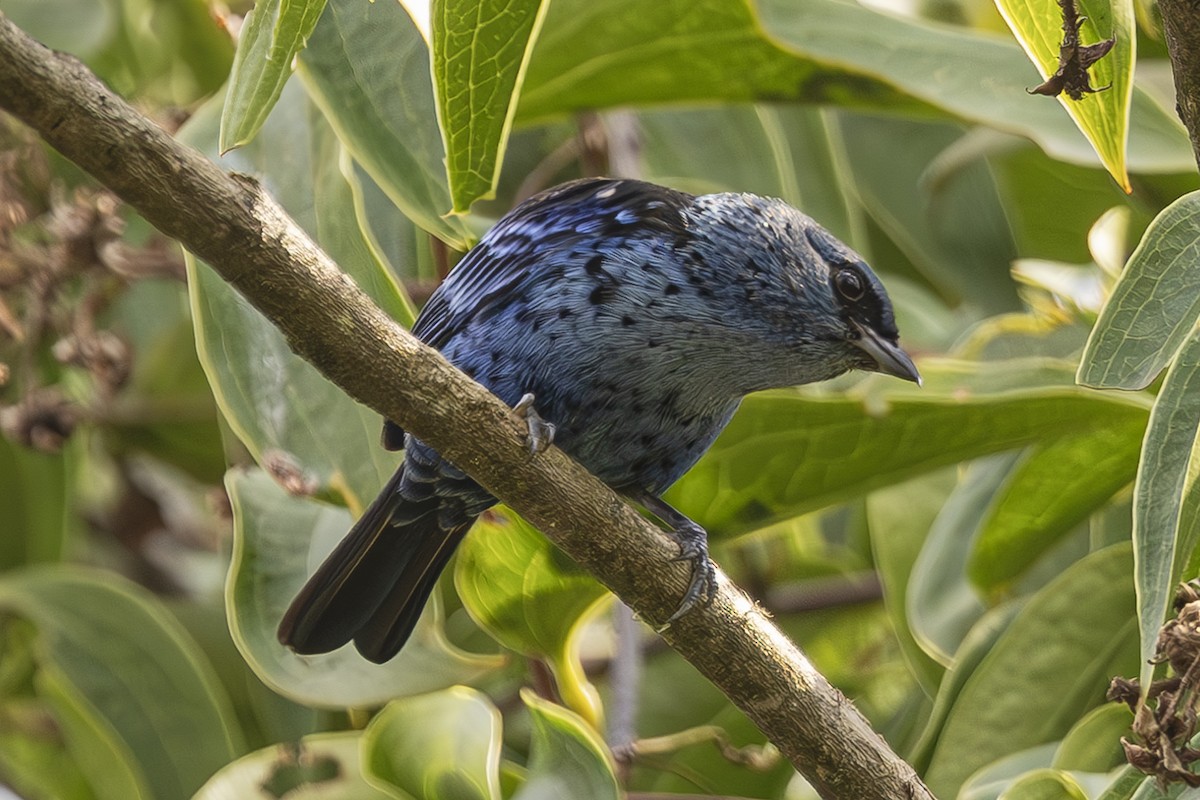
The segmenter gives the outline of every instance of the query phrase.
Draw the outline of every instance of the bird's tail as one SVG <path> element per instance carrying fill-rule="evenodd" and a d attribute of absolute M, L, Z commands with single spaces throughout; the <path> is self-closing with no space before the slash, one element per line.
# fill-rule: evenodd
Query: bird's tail
<path fill-rule="evenodd" d="M 424 606 L 448 560 L 474 520 L 441 513 L 441 504 L 435 495 L 416 502 L 401 495 L 405 469 L 402 465 L 380 494 L 293 600 L 278 628 L 278 641 L 303 655 L 329 652 L 353 640 L 358 651 L 371 662 L 382 663 L 396 655 L 409 637 Z"/>

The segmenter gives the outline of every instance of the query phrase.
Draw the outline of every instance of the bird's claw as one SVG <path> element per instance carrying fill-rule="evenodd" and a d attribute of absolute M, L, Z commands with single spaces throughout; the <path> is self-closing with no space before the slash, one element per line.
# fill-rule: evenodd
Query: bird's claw
<path fill-rule="evenodd" d="M 528 427 L 529 447 L 530 453 L 535 455 L 546 450 L 553 442 L 556 429 L 555 425 L 541 418 L 534 407 L 535 397 L 534 393 L 525 393 L 513 408 L 514 413 L 525 421 Z"/>
<path fill-rule="evenodd" d="M 698 606 L 708 606 L 714 599 L 717 587 L 716 569 L 708 554 L 706 532 L 697 525 L 693 527 L 684 527 L 675 531 L 681 552 L 671 561 L 692 563 L 692 574 L 690 583 L 678 608 L 666 621 L 662 627 L 665 628 Z"/>

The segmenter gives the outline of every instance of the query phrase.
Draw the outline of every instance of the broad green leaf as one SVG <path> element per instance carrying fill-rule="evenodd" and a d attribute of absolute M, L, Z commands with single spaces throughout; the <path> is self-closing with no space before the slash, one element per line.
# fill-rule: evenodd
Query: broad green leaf
<path fill-rule="evenodd" d="M 108 720 L 54 665 L 44 665 L 35 677 L 38 693 L 53 709 L 54 722 L 58 725 L 68 753 L 86 778 L 90 789 L 100 800 L 148 800 L 153 796 L 147 784 L 146 777 L 137 757 Z"/>
<path fill-rule="evenodd" d="M 1085 263 L 1093 258 L 1083 232 L 1089 229 L 1110 209 L 1117 206 L 1131 213 L 1130 228 L 1140 229 L 1148 223 L 1154 211 L 1148 215 L 1144 207 L 1128 196 L 1103 171 L 1055 161 L 1036 147 L 1023 145 L 988 154 L 988 163 L 996 177 L 1010 225 L 1022 255 L 1075 264 Z M 1174 198 L 1180 193 L 1172 188 L 1154 191 L 1158 197 Z M 1120 258 L 1123 264 L 1126 244 L 1122 241 Z M 1196 187 L 1188 183 L 1182 192 Z"/>
<path fill-rule="evenodd" d="M 993 175 L 984 161 L 975 162 L 934 183 L 925 176 L 933 161 L 963 135 L 958 125 L 840 113 L 838 130 L 853 188 L 869 214 L 910 260 L 930 286 L 955 306 L 964 301 L 993 314 L 1019 308 L 1017 293 L 1009 272 L 1017 251 Z M 897 141 L 906 143 L 903 148 L 894 147 Z"/>
<path fill-rule="evenodd" d="M 446 166 L 454 213 L 467 213 L 475 200 L 494 196 L 527 64 L 550 0 L 433 0 L 431 13 L 433 73 L 439 118 L 446 155 Z"/>
<path fill-rule="evenodd" d="M 1067 437 L 1031 448 L 1021 459 L 994 499 L 983 521 L 967 566 L 970 579 L 984 591 L 1001 590 L 1018 577 L 1071 530 L 1134 478 L 1146 420 L 1131 418 L 1118 424 L 1094 430 L 1082 436 Z"/>
<path fill-rule="evenodd" d="M 1067 115 L 1043 97 L 1030 96 L 1025 90 L 1039 82 L 1036 71 L 1009 38 L 890 15 L 859 5 L 829 0 L 795 3 L 784 0 L 759 0 L 755 4 L 767 33 L 793 52 L 822 63 L 839 65 L 869 79 L 881 80 L 911 98 L 933 105 L 962 119 L 1028 137 L 1055 158 L 1074 163 L 1093 165 L 1098 161 L 1095 152 Z M 1130 136 L 1129 163 L 1135 170 L 1149 172 L 1180 172 L 1191 169 L 1180 124 L 1140 91 L 1134 91 L 1132 102 L 1134 126 Z"/>
<path fill-rule="evenodd" d="M 1149 686 L 1154 667 L 1149 661 L 1154 655 L 1160 627 L 1173 598 L 1183 564 L 1191 558 L 1200 533 L 1200 492 L 1196 484 L 1198 440 L 1200 436 L 1200 335 L 1193 335 L 1176 357 L 1168 373 L 1151 414 L 1134 491 L 1134 544 L 1137 560 L 1135 579 L 1138 592 L 1138 609 L 1143 659 L 1140 676 L 1143 686 Z"/>
<path fill-rule="evenodd" d="M 1186 788 L 1181 784 L 1169 785 L 1165 790 L 1159 787 L 1156 780 L 1147 776 L 1132 796 L 1131 800 L 1196 800 L 1196 790 Z"/>
<path fill-rule="evenodd" d="M 177 0 L 169 3 L 96 0 L 3 0 L 3 12 L 29 34 L 50 48 L 64 50 L 82 59 L 106 83 L 122 95 L 157 108 L 167 105 L 187 107 L 218 91 L 228 74 L 233 48 L 229 34 L 204 0 Z"/>
<path fill-rule="evenodd" d="M 362 770 L 373 785 L 401 797 L 436 800 L 501 800 L 499 770 L 502 741 L 500 713 L 484 695 L 468 687 L 454 687 L 444 691 L 393 701 L 370 722 L 362 737 Z"/>
<path fill-rule="evenodd" d="M 89 729 L 113 733 L 115 746 L 92 742 L 92 755 L 115 747 L 136 759 L 136 766 L 129 766 L 119 785 L 132 786 L 140 774 L 152 797 L 187 797 L 242 748 L 241 736 L 233 726 L 234 713 L 204 656 L 174 618 L 149 593 L 117 577 L 72 568 L 42 567 L 7 574 L 0 582 L 0 610 L 29 621 L 36 628 L 35 660 L 48 668 L 46 687 L 54 699 L 69 703 L 71 735 L 86 736 Z"/>
<path fill-rule="evenodd" d="M 1001 794 L 999 800 L 1089 800 L 1087 793 L 1079 783 L 1067 773 L 1059 770 L 1044 769 L 1028 773 L 1020 778 Z"/>
<path fill-rule="evenodd" d="M 1058 769 L 1092 772 L 1106 772 L 1123 763 L 1126 759 L 1119 738 L 1128 735 L 1133 719 L 1132 713 L 1126 705 L 1119 703 L 1110 703 L 1094 709 L 1082 717 L 1063 738 L 1055 754 L 1052 766 Z"/>
<path fill-rule="evenodd" d="M 11 569 L 27 564 L 57 561 L 63 556 L 67 536 L 69 504 L 67 486 L 67 464 L 70 452 L 52 455 L 35 452 L 0 437 L 0 487 L 0 519 L 4 520 L 4 535 L 0 536 L 0 569 Z"/>
<path fill-rule="evenodd" d="M 1131 549 L 1124 544 L 1100 550 L 1080 560 L 1030 598 L 962 688 L 942 728 L 925 779 L 931 790 L 939 796 L 954 796 L 965 779 L 978 768 L 998 758 L 1063 736 L 1083 713 L 1101 701 L 1111 676 L 1132 668 L 1137 661 L 1134 598 L 1130 578 L 1133 566 Z"/>
<path fill-rule="evenodd" d="M 1155 783 L 1153 778 L 1128 765 L 1116 773 L 1109 785 L 1096 800 L 1131 800 L 1142 786 L 1154 787 Z"/>
<path fill-rule="evenodd" d="M 1053 745 L 1043 745 L 1018 752 L 998 759 L 979 770 L 971 776 L 956 796 L 956 800 L 998 800 L 1003 791 L 1027 773 L 1048 768 L 1054 749 Z"/>
<path fill-rule="evenodd" d="M 845 241 L 865 250 L 858 209 L 852 206 L 842 174 L 836 122 L 830 112 L 814 108 L 759 104 L 696 109 L 648 109 L 637 114 L 645 178 L 698 194 L 735 191 L 782 198 L 815 219 Z M 745 153 L 756 153 L 756 158 L 746 158 Z"/>
<path fill-rule="evenodd" d="M 299 800 L 395 800 L 395 795 L 376 789 L 363 777 L 360 765 L 360 751 L 364 735 L 358 732 L 310 734 L 295 743 L 264 748 L 234 761 L 219 771 L 194 795 L 193 800 L 277 800 L 284 798 Z"/>
<path fill-rule="evenodd" d="M 18 26 L 47 47 L 68 52 L 85 59 L 93 55 L 114 33 L 120 21 L 119 9 L 108 3 L 91 0 L 65 0 L 48 4 L 42 0 L 6 0 L 3 13 Z"/>
<path fill-rule="evenodd" d="M 576 635 L 587 612 L 607 594 L 605 589 L 561 552 L 547 538 L 511 512 L 493 511 L 478 522 L 459 550 L 454 576 L 456 589 L 466 609 L 478 623 L 505 646 L 528 656 L 545 658 L 554 672 L 564 703 L 597 725 L 602 713 L 597 695 L 584 673 L 577 649 Z"/>
<path fill-rule="evenodd" d="M 966 469 L 934 520 L 921 551 L 913 565 L 908 587 L 906 614 L 914 637 L 927 654 L 945 666 L 950 666 L 964 638 L 986 609 L 983 596 L 967 579 L 965 567 L 982 521 L 996 493 L 1007 479 L 1017 458 L 1016 454 L 1006 453 L 977 460 Z"/>
<path fill-rule="evenodd" d="M 648 4 L 633 0 L 559 0 L 552 4 L 530 63 L 521 98 L 518 121 L 530 122 L 585 109 L 686 102 L 796 101 L 833 104 L 883 111 L 928 112 L 933 106 L 955 116 L 1028 137 L 1056 158 L 1087 165 L 1097 164 L 1095 151 L 1066 114 L 1043 98 L 1028 96 L 1024 90 L 1038 82 L 1037 73 L 1011 38 L 917 21 L 834 0 L 794 3 L 787 0 L 764 0 L 751 4 L 718 0 L 675 0 Z M 1184 172 L 1195 167 L 1183 127 L 1140 91 L 1134 91 L 1129 163 L 1145 172 Z M 946 66 L 968 63 L 969 70 Z"/>
<path fill-rule="evenodd" d="M 1148 228 L 1115 287 L 1090 336 L 1079 368 L 1078 379 L 1081 384 L 1102 388 L 1141 389 L 1154 380 L 1190 334 L 1200 316 L 1200 286 L 1195 273 L 1200 264 L 1200 192 L 1192 192 L 1176 201 L 1158 215 Z"/>
<path fill-rule="evenodd" d="M 379 416 L 353 401 L 292 351 L 283 337 L 257 310 L 208 268 L 189 263 L 189 280 L 199 355 L 220 408 L 233 430 L 260 463 L 272 451 L 283 451 L 324 491 L 334 490 L 359 508 L 368 503 L 397 465 L 397 458 L 378 446 Z M 339 151 L 333 134 L 296 85 L 288 85 L 256 140 L 219 160 L 224 167 L 256 175 L 291 214 L 385 310 L 404 321 L 409 313 L 407 302 L 362 237 L 354 209 L 353 195 L 339 168 Z M 215 106 L 203 108 L 182 132 L 185 140 L 211 153 L 215 147 Z"/>
<path fill-rule="evenodd" d="M 933 707 L 921 735 L 908 758 L 909 762 L 922 774 L 927 770 L 946 722 L 966 684 L 1023 607 L 1025 600 L 1012 600 L 989 610 L 981 616 L 963 639 L 952 663 L 938 687 Z"/>
<path fill-rule="evenodd" d="M 606 746 L 598 733 L 577 716 L 563 708 L 540 698 L 528 689 L 522 689 L 521 697 L 529 712 L 532 725 L 532 735 L 527 779 L 511 800 L 559 800 L 564 797 L 573 800 L 617 800 L 622 796 Z"/>
<path fill-rule="evenodd" d="M 438 128 L 428 49 L 423 38 L 399 3 L 350 0 L 330 0 L 300 57 L 300 73 L 307 88 L 342 142 L 402 212 L 416 224 L 458 250 L 466 250 L 475 237 L 458 216 L 445 216 L 452 208 L 444 161 L 446 155 Z"/>
<path fill-rule="evenodd" d="M 1067 373 L 1051 362 L 990 362 L 985 366 L 951 362 L 924 362 L 925 389 L 909 389 L 894 381 L 868 384 L 879 394 L 834 398 L 798 391 L 765 392 L 748 397 L 730 425 L 700 462 L 667 494 L 670 502 L 718 534 L 733 534 L 759 527 L 767 520 L 790 517 L 963 460 L 1147 418 L 1146 400 L 1053 384 L 1070 380 Z"/>
<path fill-rule="evenodd" d="M 320 710 L 294 702 L 266 686 L 255 674 L 237 648 L 230 631 L 225 598 L 218 593 L 199 602 L 193 600 L 171 603 L 170 609 L 204 651 L 230 697 L 249 748 L 255 749 L 279 742 L 294 742 L 328 725 L 327 716 Z"/>
<path fill-rule="evenodd" d="M 918 643 L 910 626 L 907 599 L 913 567 L 939 511 L 955 484 L 955 471 L 947 469 L 873 492 L 867 497 L 867 511 L 871 537 L 872 550 L 882 585 L 885 605 L 909 667 L 927 693 L 934 696 L 945 672 L 944 665 L 929 655 Z"/>
<path fill-rule="evenodd" d="M 383 665 L 369 663 L 348 646 L 323 656 L 298 656 L 278 643 L 275 632 L 281 617 L 302 584 L 349 528 L 352 520 L 345 510 L 286 494 L 265 474 L 258 471 L 230 471 L 226 484 L 234 508 L 235 530 L 232 559 L 226 592 L 230 629 L 239 649 L 261 680 L 282 694 L 308 705 L 322 707 L 363 707 L 379 705 L 392 698 L 439 689 L 471 679 L 501 663 L 496 657 L 477 656 L 458 650 L 448 642 L 443 631 L 436 595 L 409 642 L 396 658 Z"/>
<path fill-rule="evenodd" d="M 353 193 L 356 213 L 365 238 L 387 269 L 389 274 L 395 276 L 405 284 L 416 283 L 435 284 L 439 279 L 439 269 L 433 254 L 433 248 L 443 246 L 397 210 L 395 206 L 380 187 L 361 166 L 345 153 L 348 169 L 342 169 Z M 415 307 L 409 314 L 410 320 L 416 317 Z"/>
<path fill-rule="evenodd" d="M 1080 28 L 1080 45 L 1088 45 L 1110 38 L 1116 40 L 1112 50 L 1089 70 L 1093 88 L 1110 87 L 1077 100 L 1071 99 L 1065 92 L 1058 95 L 1059 101 L 1092 144 L 1108 172 L 1126 192 L 1132 192 L 1126 165 L 1126 150 L 1136 48 L 1132 0 L 1113 0 L 1107 3 L 1096 0 L 1080 0 L 1079 9 L 1083 22 Z M 1059 45 L 1062 39 L 1062 10 L 1055 4 L 1033 2 L 1029 0 L 996 0 L 996 4 L 1017 40 L 1044 79 L 1054 74 L 1059 67 Z M 1106 30 L 1100 30 L 1102 20 Z"/>
<path fill-rule="evenodd" d="M 254 8 L 247 14 L 238 40 L 221 120 L 220 151 L 225 152 L 249 142 L 256 135 L 278 99 L 292 71 L 294 57 L 301 50 L 325 7 L 326 0 L 258 0 Z"/>
<path fill-rule="evenodd" d="M 906 111 L 930 110 L 924 103 L 910 99 L 878 77 L 832 63 L 820 63 L 805 55 L 793 56 L 767 40 L 753 10 L 745 0 L 664 0 L 650 4 L 636 0 L 553 0 L 528 68 L 520 101 L 518 121 L 531 122 L 574 111 L 618 106 L 711 101 L 743 102 L 757 100 L 862 103 Z"/>

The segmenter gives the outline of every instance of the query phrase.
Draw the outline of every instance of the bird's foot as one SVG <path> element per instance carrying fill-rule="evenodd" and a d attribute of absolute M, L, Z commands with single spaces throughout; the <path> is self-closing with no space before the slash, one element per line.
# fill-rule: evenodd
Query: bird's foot
<path fill-rule="evenodd" d="M 672 561 L 689 562 L 692 566 L 692 575 L 689 585 L 679 606 L 666 622 L 664 628 L 686 614 L 698 605 L 705 606 L 709 605 L 715 596 L 717 587 L 715 567 L 708 554 L 707 533 L 702 527 L 689 519 L 673 528 L 673 537 L 679 545 L 680 553 Z"/>
<path fill-rule="evenodd" d="M 556 429 L 555 425 L 541 418 L 534 407 L 535 397 L 534 393 L 525 393 L 513 408 L 514 413 L 526 422 L 528 428 L 529 444 L 530 453 L 535 455 L 546 450 L 553 442 Z"/>

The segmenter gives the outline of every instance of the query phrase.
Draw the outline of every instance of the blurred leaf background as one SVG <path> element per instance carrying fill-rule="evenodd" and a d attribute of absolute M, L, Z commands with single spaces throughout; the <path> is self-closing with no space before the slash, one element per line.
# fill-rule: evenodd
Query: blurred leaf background
<path fill-rule="evenodd" d="M 1168 795 L 1121 763 L 1132 714 L 1103 700 L 1112 675 L 1151 677 L 1153 648 L 1177 581 L 1197 576 L 1197 496 L 1191 464 L 1199 427 L 1200 313 L 1200 183 L 1184 129 L 1173 117 L 1169 66 L 1152 13 L 1088 1 L 1084 41 L 1114 36 L 1118 45 L 1093 77 L 1114 89 L 1076 101 L 1027 95 L 1055 61 L 1057 6 L 976 0 L 662 0 L 434 0 L 430 9 L 388 0 L 263 0 L 226 6 L 201 0 L 0 0 L 0 10 L 49 46 L 72 52 L 158 122 L 230 169 L 254 175 L 382 307 L 405 325 L 458 258 L 504 211 L 534 191 L 583 174 L 625 174 L 696 192 L 746 191 L 786 198 L 865 254 L 890 288 L 906 347 L 919 356 L 925 388 L 864 376 L 750 397 L 722 438 L 667 498 L 711 531 L 715 555 L 944 798 L 1148 798 Z M 475 527 L 402 656 L 378 667 L 347 651 L 302 659 L 278 646 L 273 629 L 292 595 L 398 463 L 378 446 L 378 421 L 289 352 L 281 336 L 227 286 L 11 120 L 0 120 L 0 782 L 24 798 L 580 798 L 712 796 L 798 800 L 816 796 L 735 708 L 514 513 L 500 508 Z"/>

